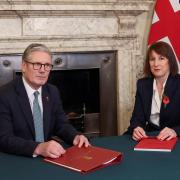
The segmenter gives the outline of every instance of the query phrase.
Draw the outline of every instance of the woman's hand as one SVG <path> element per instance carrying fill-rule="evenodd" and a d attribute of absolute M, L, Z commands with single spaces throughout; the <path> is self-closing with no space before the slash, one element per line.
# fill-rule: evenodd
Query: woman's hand
<path fill-rule="evenodd" d="M 166 127 L 164 129 L 160 131 L 159 136 L 158 134 L 157 139 L 162 140 L 162 141 L 165 140 L 171 140 L 173 138 L 177 137 L 177 134 L 176 133 L 173 129 Z"/>
<path fill-rule="evenodd" d="M 133 131 L 133 133 L 132 138 L 137 141 L 141 140 L 143 138 L 147 138 L 147 136 L 143 128 L 142 128 L 138 126 L 139 127 L 136 127 Z"/>

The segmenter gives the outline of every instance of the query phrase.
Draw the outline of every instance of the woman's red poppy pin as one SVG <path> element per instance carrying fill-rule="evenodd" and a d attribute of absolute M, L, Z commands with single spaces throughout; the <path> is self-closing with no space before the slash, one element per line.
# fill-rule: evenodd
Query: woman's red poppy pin
<path fill-rule="evenodd" d="M 163 96 L 163 104 L 165 109 L 170 102 L 170 100 L 168 96 L 164 95 Z"/>

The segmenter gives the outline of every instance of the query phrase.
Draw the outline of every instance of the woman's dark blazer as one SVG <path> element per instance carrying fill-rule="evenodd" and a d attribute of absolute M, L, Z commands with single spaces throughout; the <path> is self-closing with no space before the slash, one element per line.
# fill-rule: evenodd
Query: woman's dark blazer
<path fill-rule="evenodd" d="M 6 152 L 16 154 L 33 156 L 32 155 L 36 147 L 39 143 L 35 141 L 35 132 L 32 113 L 28 97 L 23 83 L 22 78 L 17 78 L 8 84 L 0 88 L 0 150 Z M 64 111 L 63 111 L 58 89 L 54 86 L 49 84 L 45 84 L 42 88 L 43 117 L 43 121 L 44 135 L 45 141 L 51 140 L 52 136 L 57 136 L 69 143 L 72 143 L 75 136 L 78 132 L 67 122 Z"/>
<path fill-rule="evenodd" d="M 153 91 L 153 78 L 143 78 L 137 81 L 137 90 L 135 100 L 134 111 L 133 109 L 132 117 L 130 121 L 130 125 L 128 129 L 128 132 L 132 134 L 134 128 L 138 127 L 138 126 L 142 127 L 145 131 L 152 130 L 150 131 L 161 130 L 166 127 L 167 127 L 171 128 L 175 130 L 178 136 L 180 135 L 180 76 L 179 74 L 174 76 L 170 75 L 169 76 L 166 83 L 164 91 L 164 95 L 165 95 L 169 98 L 170 102 L 165 106 L 162 101 L 162 104 L 161 102 L 160 117 L 160 125 L 159 127 L 154 125 L 149 121 L 151 112 L 151 108 Z"/>

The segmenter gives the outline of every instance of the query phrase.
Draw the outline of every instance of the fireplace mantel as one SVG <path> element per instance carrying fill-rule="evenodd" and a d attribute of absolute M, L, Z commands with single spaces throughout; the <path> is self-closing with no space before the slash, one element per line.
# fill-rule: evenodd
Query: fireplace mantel
<path fill-rule="evenodd" d="M 138 40 L 136 29 L 137 17 L 145 12 L 149 12 L 152 8 L 154 0 L 105 0 L 82 0 L 38 0 L 40 1 L 32 0 L 25 1 L 21 0 L 13 0 L 9 1 L 0 1 L 0 54 L 18 53 L 22 53 L 25 47 L 32 42 L 40 42 L 45 43 L 50 47 L 52 51 L 76 51 L 77 49 L 86 50 L 102 49 L 106 50 L 116 49 L 122 44 L 121 40 Z M 136 43 L 136 48 L 138 49 L 138 43 Z"/>
<path fill-rule="evenodd" d="M 144 17 L 144 14 L 148 15 L 152 14 L 152 9 L 154 4 L 154 0 L 72 0 L 33 0 L 29 1 L 17 0 L 13 0 L 9 1 L 0 1 L 0 54 L 22 53 L 27 45 L 34 42 L 43 43 L 47 45 L 51 50 L 53 52 L 67 52 L 100 51 L 106 51 L 113 50 L 117 51 L 117 96 L 118 108 L 117 112 L 118 130 L 119 134 L 123 133 L 128 126 L 134 102 L 134 98 L 135 86 L 137 77 L 141 71 L 144 57 L 141 50 L 142 44 L 143 35 L 138 32 L 137 24 L 139 24 L 140 18 L 138 17 Z M 145 28 L 148 26 L 147 21 L 143 20 L 140 25 Z"/>
<path fill-rule="evenodd" d="M 149 8 L 152 4 L 153 0 L 102 0 L 37 0 L 12 0 L 10 1 L 1 1 L 0 4 L 0 9 L 3 10 L 11 10 L 9 11 L 16 10 L 43 10 L 41 11 L 50 10 L 66 10 L 64 11 L 71 10 L 81 10 L 92 10 L 90 11 L 98 10 L 102 11 L 103 10 L 110 10 L 115 11 L 113 10 L 128 11 L 140 11 L 149 10 Z"/>

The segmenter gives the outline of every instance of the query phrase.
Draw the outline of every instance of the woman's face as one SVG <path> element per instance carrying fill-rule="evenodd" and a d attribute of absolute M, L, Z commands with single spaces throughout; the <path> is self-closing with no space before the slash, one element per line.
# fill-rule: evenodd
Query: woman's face
<path fill-rule="evenodd" d="M 169 60 L 165 57 L 159 54 L 158 54 L 154 51 L 153 50 L 150 54 L 149 59 L 150 69 L 155 78 L 165 78 L 169 75 L 170 71 Z"/>

